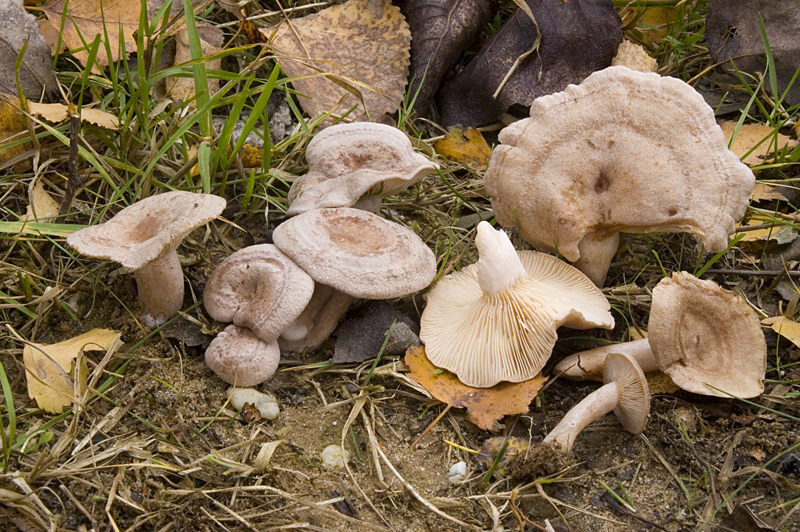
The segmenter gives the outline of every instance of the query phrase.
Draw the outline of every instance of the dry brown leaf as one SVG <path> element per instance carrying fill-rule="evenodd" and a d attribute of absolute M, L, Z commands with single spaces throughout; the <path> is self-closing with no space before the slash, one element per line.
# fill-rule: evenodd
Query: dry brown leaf
<path fill-rule="evenodd" d="M 49 219 L 58 216 L 60 208 L 59 203 L 54 200 L 45 189 L 42 181 L 37 181 L 31 192 L 31 202 L 27 207 L 27 212 L 23 219 L 32 221 L 36 220 L 51 221 Z"/>
<path fill-rule="evenodd" d="M 624 40 L 619 47 L 616 55 L 612 61 L 612 66 L 622 65 L 631 69 L 643 72 L 655 72 L 657 69 L 657 62 L 655 58 L 651 57 L 643 47 L 628 40 Z"/>
<path fill-rule="evenodd" d="M 223 31 L 209 24 L 198 23 L 197 27 L 200 38 L 203 57 L 207 57 L 219 52 L 224 38 Z M 171 77 L 166 79 L 166 92 L 174 101 L 188 101 L 195 97 L 195 83 L 193 77 Z M 185 27 L 176 34 L 176 51 L 173 64 L 177 66 L 192 60 L 188 31 Z M 204 62 L 207 69 L 220 70 L 222 59 L 218 58 Z M 210 97 L 219 90 L 219 81 L 215 79 L 208 79 Z M 190 107 L 196 107 L 196 103 L 192 100 Z"/>
<path fill-rule="evenodd" d="M 2 148 L 2 144 L 11 143 L 27 135 L 27 127 L 24 114 L 20 112 L 20 103 L 18 97 L 5 94 L 0 94 L 0 163 L 5 161 L 26 150 L 25 144 L 7 148 Z"/>
<path fill-rule="evenodd" d="M 29 102 L 29 109 L 32 114 L 40 117 L 50 122 L 58 123 L 66 120 L 69 116 L 69 107 L 61 103 L 45 104 L 33 102 Z M 93 108 L 81 109 L 81 121 L 88 122 L 107 129 L 119 129 L 119 120 L 115 115 Z"/>
<path fill-rule="evenodd" d="M 63 52 L 69 49 L 67 43 L 62 39 L 58 39 L 59 31 L 46 19 L 41 19 L 39 22 L 39 32 L 49 46 L 53 55 L 57 52 L 56 47 L 59 46 L 58 53 Z"/>
<path fill-rule="evenodd" d="M 763 163 L 765 157 L 776 152 L 775 147 L 774 128 L 761 124 L 752 123 L 742 125 L 730 149 L 741 158 L 757 144 L 766 138 L 758 147 L 742 161 L 749 166 L 757 166 Z M 778 152 L 782 151 L 787 145 L 790 150 L 796 146 L 798 142 L 785 135 L 778 133 Z M 726 139 L 729 143 L 737 123 L 733 121 L 720 121 L 719 125 L 722 129 Z"/>
<path fill-rule="evenodd" d="M 50 413 L 60 413 L 76 399 L 74 382 L 76 378 L 81 388 L 85 385 L 88 374 L 85 358 L 81 356 L 80 369 L 75 372 L 75 362 L 81 352 L 111 349 L 120 339 L 121 333 L 105 329 L 94 329 L 77 337 L 54 344 L 49 345 L 32 343 L 24 346 L 23 357 L 26 370 L 29 397 L 35 400 L 39 407 Z"/>
<path fill-rule="evenodd" d="M 461 383 L 455 375 L 445 370 L 435 374 L 436 369 L 425 356 L 424 348 L 412 346 L 406 353 L 405 360 L 411 371 L 409 377 L 420 384 L 437 399 L 449 405 L 467 408 L 469 420 L 484 430 L 492 430 L 494 422 L 506 415 L 519 414 L 528 412 L 530 403 L 536 396 L 546 380 L 541 374 L 529 380 L 518 383 L 501 383 L 491 388 L 474 388 Z"/>
<path fill-rule="evenodd" d="M 0 74 L 0 92 L 17 95 L 17 71 L 22 89 L 27 98 L 37 101 L 44 94 L 48 94 L 56 89 L 56 81 L 52 66 L 52 60 L 48 45 L 39 33 L 39 24 L 36 18 L 26 12 L 21 0 L 6 0 L 0 3 Z M 25 52 L 18 72 L 16 68 L 18 56 L 24 46 Z"/>
<path fill-rule="evenodd" d="M 771 201 L 773 200 L 788 201 L 787 198 L 773 187 L 764 183 L 756 182 L 750 197 L 751 201 Z"/>
<path fill-rule="evenodd" d="M 468 164 L 474 164 L 476 168 L 483 169 L 487 167 L 492 151 L 488 144 L 480 132 L 474 128 L 467 128 L 465 131 L 458 128 L 451 128 L 448 133 L 444 138 L 436 142 L 434 147 L 439 154 L 453 161 Z"/>
<path fill-rule="evenodd" d="M 350 0 L 345 4 L 333 6 L 315 14 L 285 22 L 276 27 L 262 30 L 268 36 L 275 32 L 271 45 L 278 54 L 277 60 L 283 70 L 290 76 L 305 76 L 292 82 L 295 89 L 303 95 L 298 98 L 304 110 L 313 117 L 318 111 L 326 112 L 335 109 L 336 114 L 342 114 L 355 105 L 360 106 L 349 116 L 359 119 L 371 119 L 379 122 L 384 114 L 394 112 L 402 101 L 410 62 L 410 31 L 401 11 L 387 0 Z M 363 102 L 353 92 L 361 94 Z"/>
<path fill-rule="evenodd" d="M 783 316 L 778 316 L 765 319 L 761 321 L 762 325 L 768 325 L 777 333 L 790 341 L 797 346 L 800 347 L 800 324 L 789 319 Z"/>
<path fill-rule="evenodd" d="M 795 229 L 788 225 L 777 225 L 761 229 L 757 229 L 744 232 L 744 236 L 740 240 L 740 242 L 756 242 L 773 241 L 780 245 L 789 243 L 795 240 L 798 236 Z M 758 220 L 750 220 L 747 225 L 759 225 L 765 222 Z"/>

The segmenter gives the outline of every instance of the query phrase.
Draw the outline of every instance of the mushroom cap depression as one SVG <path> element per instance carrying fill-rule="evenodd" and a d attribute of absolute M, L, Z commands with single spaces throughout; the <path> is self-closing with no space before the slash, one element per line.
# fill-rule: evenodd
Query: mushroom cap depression
<path fill-rule="evenodd" d="M 314 288 L 314 280 L 274 245 L 263 244 L 248 247 L 235 252 L 223 261 L 209 277 L 204 293 L 204 304 L 207 311 L 214 319 L 250 329 L 257 337 L 266 342 L 273 342 L 303 311 L 311 298 Z"/>
<path fill-rule="evenodd" d="M 423 289 L 431 283 L 436 273 L 436 260 L 432 252 L 412 230 L 368 212 L 351 208 L 335 208 L 308 211 L 285 221 L 274 230 L 273 239 L 276 246 L 291 258 L 316 281 L 358 298 L 385 299 L 400 297 Z"/>
<path fill-rule="evenodd" d="M 649 343 L 660 369 L 671 377 L 676 384 L 685 390 L 700 394 L 728 397 L 730 396 L 713 388 L 744 398 L 756 397 L 763 392 L 767 350 L 765 338 L 756 314 L 748 304 L 712 281 L 700 280 L 686 272 L 678 272 L 660 282 L 653 290 L 649 332 Z"/>
<path fill-rule="evenodd" d="M 491 387 L 501 381 L 519 382 L 536 377 L 550 356 L 557 337 L 556 330 L 560 326 L 582 329 L 597 327 L 612 328 L 614 322 L 608 301 L 600 291 L 586 276 L 570 265 L 552 256 L 532 251 L 516 251 L 504 231 L 496 231 L 486 222 L 480 222 L 476 242 L 480 257 L 479 262 L 441 279 L 426 296 L 427 304 L 422 316 L 420 338 L 425 345 L 426 355 L 433 364 L 455 373 L 464 384 L 476 387 Z"/>
<path fill-rule="evenodd" d="M 66 242 L 82 254 L 92 257 L 112 260 L 134 270 L 170 251 L 175 250 L 191 231 L 212 220 L 222 212 L 226 205 L 225 199 L 219 196 L 181 191 L 171 191 L 143 199 L 122 210 L 107 222 L 83 229 L 69 235 Z"/>
<path fill-rule="evenodd" d="M 309 172 L 294 181 L 288 195 L 289 207 L 287 215 L 292 216 L 315 209 L 354 206 L 363 195 L 371 194 L 379 198 L 398 193 L 435 171 L 439 166 L 414 151 L 408 137 L 401 131 L 388 125 L 366 122 L 332 125 L 316 135 L 308 145 L 306 155 L 310 167 Z"/>
<path fill-rule="evenodd" d="M 560 253 L 572 262 L 580 258 L 579 244 L 586 234 L 599 239 L 620 232 L 691 232 L 701 237 L 708 251 L 719 252 L 727 247 L 727 237 L 745 212 L 755 176 L 728 148 L 723 133 L 715 121 L 713 111 L 692 87 L 677 79 L 615 66 L 593 73 L 579 85 L 570 85 L 562 92 L 536 99 L 531 106 L 530 117 L 511 124 L 500 132 L 501 145 L 495 149 L 484 181 L 499 223 L 507 227 L 517 226 L 522 238 L 539 249 Z"/>

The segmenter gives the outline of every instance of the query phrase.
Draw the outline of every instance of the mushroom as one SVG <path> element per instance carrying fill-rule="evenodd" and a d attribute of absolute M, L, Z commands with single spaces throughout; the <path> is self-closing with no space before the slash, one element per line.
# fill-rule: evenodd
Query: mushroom
<path fill-rule="evenodd" d="M 398 193 L 435 171 L 439 166 L 414 151 L 408 137 L 401 131 L 388 125 L 365 122 L 354 123 L 334 125 L 317 134 L 307 146 L 306 157 L 310 166 L 309 172 L 294 181 L 288 195 L 289 207 L 287 215 L 292 216 L 315 209 L 353 206 L 377 213 L 382 197 Z"/>
<path fill-rule="evenodd" d="M 557 337 L 556 330 L 560 326 L 582 329 L 597 327 L 612 328 L 614 323 L 608 301 L 594 284 L 575 268 L 552 256 L 532 251 L 516 251 L 505 233 L 493 229 L 489 222 L 479 222 L 475 241 L 480 257 L 479 262 L 441 279 L 426 296 L 427 304 L 422 316 L 420 338 L 425 345 L 426 353 L 431 362 L 456 374 L 463 383 L 475 387 L 491 387 L 501 381 L 519 382 L 531 379 L 539 373 L 549 357 Z"/>
<path fill-rule="evenodd" d="M 306 272 L 274 245 L 263 244 L 248 247 L 233 253 L 218 266 L 209 278 L 204 293 L 204 304 L 207 311 L 214 319 L 250 329 L 257 337 L 268 343 L 274 342 L 288 326 L 302 313 L 312 296 L 314 289 L 314 281 Z"/>
<path fill-rule="evenodd" d="M 215 218 L 225 207 L 226 201 L 218 196 L 180 191 L 173 191 L 145 198 L 122 210 L 109 221 L 77 231 L 68 236 L 67 243 L 81 254 L 96 258 L 112 260 L 134 270 L 140 301 L 144 310 L 143 322 L 150 328 L 159 326 L 179 311 L 183 303 L 184 288 L 182 270 L 176 250 L 183 238 L 196 228 Z"/>
<path fill-rule="evenodd" d="M 280 349 L 277 341 L 266 342 L 258 338 L 249 329 L 230 324 L 212 340 L 205 352 L 205 362 L 222 380 L 238 387 L 249 387 L 254 386 L 266 380 L 274 374 L 277 369 L 280 358 Z"/>
<path fill-rule="evenodd" d="M 757 316 L 748 304 L 712 281 L 699 279 L 686 272 L 678 272 L 660 282 L 653 290 L 648 338 L 594 349 L 574 354 L 564 359 L 553 370 L 570 378 L 584 378 L 599 371 L 607 354 L 613 352 L 623 352 L 636 360 L 645 372 L 660 370 L 670 376 L 676 385 L 690 392 L 721 397 L 736 396 L 746 398 L 756 397 L 764 391 L 763 379 L 766 371 L 766 342 Z"/>
<path fill-rule="evenodd" d="M 617 247 L 619 232 L 690 232 L 698 235 L 710 252 L 724 251 L 737 220 L 744 216 L 755 175 L 728 148 L 723 134 L 714 119 L 713 111 L 696 91 L 681 80 L 614 66 L 594 73 L 578 85 L 569 85 L 565 91 L 536 99 L 531 106 L 529 118 L 513 123 L 500 132 L 501 145 L 495 149 L 484 181 L 497 219 L 505 227 L 517 227 L 522 238 L 540 250 L 560 253 L 601 286 Z"/>
<path fill-rule="evenodd" d="M 586 426 L 613 410 L 625 429 L 635 434 L 642 432 L 646 425 L 650 407 L 650 394 L 647 381 L 642 370 L 634 359 L 628 355 L 617 353 L 609 353 L 605 360 L 603 368 L 604 385 L 586 397 L 570 410 L 552 431 L 544 438 L 543 443 L 555 443 L 561 446 L 562 451 L 570 451 L 577 436 Z"/>
<path fill-rule="evenodd" d="M 289 219 L 276 228 L 273 234 L 274 244 L 291 258 L 316 281 L 315 293 L 308 305 L 312 310 L 304 314 L 290 329 L 289 341 L 297 342 L 292 350 L 316 346 L 308 341 L 312 338 L 324 340 L 334 329 L 353 297 L 372 299 L 385 299 L 401 297 L 418 291 L 428 286 L 436 274 L 436 260 L 432 252 L 413 231 L 368 212 L 351 208 L 333 208 L 309 211 Z M 305 329 L 306 337 L 300 335 Z"/>

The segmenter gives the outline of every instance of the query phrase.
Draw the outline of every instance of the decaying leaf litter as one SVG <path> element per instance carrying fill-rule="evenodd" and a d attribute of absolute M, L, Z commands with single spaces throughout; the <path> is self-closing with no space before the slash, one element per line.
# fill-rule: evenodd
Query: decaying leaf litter
<path fill-rule="evenodd" d="M 416 148 L 441 166 L 409 191 L 384 200 L 380 214 L 411 228 L 428 243 L 438 259 L 440 276 L 477 261 L 472 230 L 481 219 L 492 219 L 483 184 L 482 148 L 473 133 L 452 133 L 473 143 L 464 160 L 457 153 L 442 158 L 438 126 L 475 53 L 476 65 L 500 48 L 489 39 L 502 25 L 525 14 L 512 4 L 472 8 L 479 27 L 425 90 L 440 104 L 415 109 L 414 92 L 377 87 L 377 80 L 326 66 L 343 61 L 329 56 L 313 63 L 299 57 L 305 79 L 339 93 L 332 116 L 313 115 L 308 130 L 297 124 L 313 90 L 294 87 L 272 66 L 301 51 L 251 47 L 246 25 L 221 10 L 199 6 L 196 15 L 225 33 L 221 52 L 194 42 L 200 54 L 220 57 L 222 70 L 239 77 L 226 89 L 229 77 L 176 65 L 188 59 L 157 61 L 153 52 L 167 35 L 191 50 L 192 32 L 181 29 L 188 14 L 172 5 L 178 20 L 164 32 L 141 27 L 134 11 L 130 30 L 108 34 L 123 35 L 127 51 L 139 50 L 118 63 L 117 44 L 92 50 L 90 29 L 87 55 L 62 57 L 54 64 L 62 89 L 83 121 L 39 113 L 43 120 L 17 113 L 18 154 L 3 164 L 3 475 L 0 521 L 10 529 L 792 530 L 798 526 L 797 292 L 794 272 L 797 109 L 790 97 L 777 103 L 797 53 L 784 49 L 785 34 L 774 24 L 791 16 L 790 7 L 764 8 L 762 15 L 774 54 L 743 67 L 744 80 L 709 67 L 728 53 L 717 46 L 704 25 L 707 9 L 735 35 L 761 35 L 758 25 L 747 27 L 739 2 L 616 7 L 623 37 L 645 44 L 660 73 L 690 81 L 721 118 L 737 122 L 733 130 L 751 136 L 733 150 L 755 169 L 759 184 L 734 245 L 717 257 L 702 250 L 696 237 L 677 235 L 624 235 L 603 290 L 613 307 L 616 329 L 577 332 L 561 329 L 549 368 L 564 355 L 646 332 L 652 288 L 670 272 L 704 270 L 702 278 L 713 279 L 747 300 L 763 319 L 769 354 L 765 394 L 748 401 L 709 398 L 681 392 L 653 397 L 649 425 L 639 437 L 625 432 L 607 415 L 579 435 L 569 460 L 528 461 L 527 445 L 536 446 L 574 404 L 598 387 L 591 383 L 550 380 L 523 414 L 501 418 L 490 430 L 476 428 L 465 411 L 452 407 L 412 452 L 410 444 L 446 407 L 417 384 L 402 357 L 381 356 L 358 365 L 329 364 L 336 334 L 318 350 L 282 359 L 282 370 L 259 389 L 273 393 L 282 408 L 276 420 L 259 420 L 260 413 L 246 408 L 239 414 L 226 402 L 228 386 L 206 369 L 201 354 L 220 324 L 210 320 L 199 303 L 209 273 L 236 250 L 269 241 L 285 210 L 290 182 L 307 171 L 304 154 L 313 124 L 332 121 L 364 97 L 370 120 L 395 122 L 414 138 Z M 187 284 L 182 314 L 155 332 L 142 326 L 132 272 L 111 263 L 81 258 L 65 247 L 64 236 L 82 226 L 103 221 L 131 202 L 174 187 L 222 195 L 229 205 L 219 220 L 191 234 L 178 249 Z M 123 345 L 107 352 L 78 348 L 89 372 L 86 389 L 78 378 L 73 389 L 82 399 L 63 414 L 48 414 L 29 398 L 22 356 L 32 345 L 42 346 L 77 337 L 97 326 L 121 332 Z M 581 48 L 581 38 L 560 33 L 545 10 L 584 8 L 587 13 L 603 2 L 530 2 L 530 11 L 541 34 L 540 63 L 520 62 L 518 77 L 509 79 L 504 108 L 474 123 L 463 117 L 481 106 L 465 103 L 460 126 L 493 125 L 503 113 L 518 114 L 540 93 L 519 80 L 551 82 L 538 68 L 561 78 L 559 57 L 550 55 L 549 31 Z M 253 171 L 224 144 L 238 149 L 245 142 L 225 129 L 207 137 L 201 123 L 212 108 L 214 116 L 241 116 L 247 130 L 269 109 L 261 134 L 287 128 L 259 153 Z M 277 27 L 314 27 L 305 16 L 328 5 L 244 6 L 263 42 Z M 491 96 L 521 53 L 533 50 L 508 28 L 496 40 L 511 39 L 498 69 L 480 75 Z M 349 457 L 344 470 L 322 466 L 321 451 L 331 443 L 343 446 Z M 391 303 L 417 322 L 425 301 L 418 294 Z M 156 90 L 160 78 L 189 80 L 189 92 L 171 92 L 165 99 Z M 53 219 L 73 177 L 81 179 L 67 217 Z M 387 3 L 361 2 L 388 20 L 397 21 L 397 11 Z M 222 77 L 220 93 L 193 91 L 201 79 Z M 449 4 L 404 7 L 413 42 L 415 14 Z M 89 110 L 117 116 L 122 126 L 85 120 Z M 504 446 L 512 463 L 487 476 Z M 29 103 L 39 99 L 43 84 L 22 87 Z M 465 462 L 465 473 L 455 484 L 448 479 L 451 466 Z M 59 4 L 50 1 L 44 8 L 52 27 Z M 31 144 L 27 124 L 47 134 Z M 481 128 L 492 146 L 497 127 Z M 373 112 L 366 92 L 378 98 Z M 274 84 L 272 98 L 261 84 Z M 152 17 L 162 5 L 146 7 Z"/>

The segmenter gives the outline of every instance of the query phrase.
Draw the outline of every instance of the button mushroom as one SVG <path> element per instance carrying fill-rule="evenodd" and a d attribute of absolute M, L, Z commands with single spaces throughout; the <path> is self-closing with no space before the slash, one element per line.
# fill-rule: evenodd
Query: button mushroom
<path fill-rule="evenodd" d="M 528 118 L 514 123 L 502 130 L 484 180 L 497 220 L 506 227 L 517 227 L 522 238 L 538 249 L 560 253 L 590 277 L 601 286 L 618 244 L 618 232 L 690 232 L 699 235 L 708 251 L 723 252 L 736 222 L 744 215 L 755 176 L 728 148 L 723 134 L 714 119 L 713 111 L 696 91 L 681 80 L 614 66 L 592 74 L 579 85 L 570 85 L 565 91 L 534 100 Z"/>
<path fill-rule="evenodd" d="M 205 362 L 214 372 L 218 376 L 227 383 L 240 387 L 251 387 L 263 382 L 273 375 L 277 369 L 280 358 L 280 349 L 277 341 L 265 342 L 253 334 L 249 329 L 230 324 L 212 340 L 205 352 Z"/>
<path fill-rule="evenodd" d="M 314 209 L 353 206 L 377 213 L 382 197 L 399 193 L 436 170 L 439 166 L 414 151 L 408 137 L 400 130 L 383 124 L 364 122 L 356 122 L 328 127 L 314 137 L 307 147 L 306 156 L 310 166 L 309 172 L 295 180 L 289 192 L 288 199 L 290 206 L 286 214 L 293 216 Z"/>
<path fill-rule="evenodd" d="M 649 338 L 599 348 L 571 355 L 560 362 L 553 371 L 571 378 L 583 378 L 599 371 L 607 354 L 611 352 L 623 352 L 635 358 L 644 371 L 660 370 L 669 375 L 676 384 L 685 390 L 700 394 L 727 397 L 731 394 L 745 398 L 755 397 L 764 391 L 763 379 L 766 371 L 766 343 L 758 318 L 749 305 L 712 281 L 700 280 L 686 272 L 679 272 L 663 280 L 654 288 L 649 325 Z"/>
<path fill-rule="evenodd" d="M 145 198 L 122 210 L 109 221 L 72 233 L 67 239 L 68 244 L 82 254 L 95 258 L 112 260 L 134 270 L 140 301 L 144 310 L 143 322 L 149 327 L 159 326 L 179 311 L 183 303 L 184 286 L 181 267 L 176 249 L 191 231 L 213 219 L 222 212 L 226 204 L 224 199 L 217 196 L 179 191 L 173 191 Z"/>
<path fill-rule="evenodd" d="M 582 329 L 597 327 L 611 328 L 614 322 L 608 301 L 586 276 L 573 267 L 552 256 L 532 251 L 516 251 L 504 232 L 494 230 L 488 222 L 479 222 L 475 243 L 480 255 L 479 262 L 441 279 L 426 296 L 427 304 L 422 316 L 420 338 L 424 344 L 428 358 L 435 365 L 455 373 L 464 384 L 476 387 L 491 387 L 501 381 L 520 382 L 537 376 L 549 357 L 557 337 L 556 329 L 560 326 Z"/>

